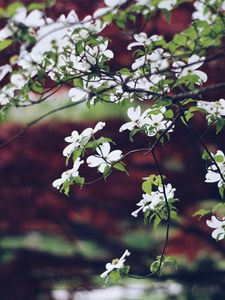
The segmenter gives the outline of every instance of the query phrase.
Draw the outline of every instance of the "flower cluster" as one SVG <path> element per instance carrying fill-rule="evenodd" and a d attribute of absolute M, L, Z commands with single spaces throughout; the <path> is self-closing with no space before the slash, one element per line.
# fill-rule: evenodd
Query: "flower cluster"
<path fill-rule="evenodd" d="M 211 118 L 213 114 L 214 115 L 218 117 L 219 116 L 225 116 L 225 99 L 222 99 L 222 97 L 219 101 L 209 102 L 205 101 L 201 101 L 201 100 L 197 102 L 197 106 L 207 112 L 210 115 L 207 117 Z"/>
<path fill-rule="evenodd" d="M 71 133 L 71 136 L 65 138 L 65 141 L 69 143 L 70 143 L 63 151 L 63 155 L 67 157 L 70 157 L 73 151 L 74 151 L 78 148 L 82 148 L 81 149 L 85 148 L 85 147 L 93 135 L 104 128 L 105 124 L 104 122 L 98 122 L 94 128 L 95 129 L 89 128 L 87 128 L 84 130 L 79 134 L 76 130 Z"/>
<path fill-rule="evenodd" d="M 150 211 L 154 211 L 156 207 L 161 207 L 165 206 L 165 198 L 164 191 L 162 186 L 159 186 L 157 191 L 153 191 L 149 194 L 146 194 L 148 193 L 142 195 L 143 198 L 137 204 L 138 207 L 139 205 L 139 208 L 131 213 L 132 216 L 137 217 L 138 217 L 139 212 L 143 211 L 142 212 L 144 213 L 149 210 Z M 169 200 L 174 198 L 174 193 L 176 189 L 171 187 L 173 186 L 171 184 L 167 184 L 166 186 L 165 184 L 165 192 L 167 200 L 169 201 Z"/>
<path fill-rule="evenodd" d="M 129 130 L 131 131 L 136 128 L 143 129 L 145 133 L 149 136 L 154 136 L 160 131 L 166 130 L 167 129 L 171 126 L 172 122 L 172 121 L 167 120 L 164 116 L 166 109 L 162 107 L 162 108 L 158 109 L 150 108 L 141 113 L 141 107 L 139 106 L 135 108 L 134 107 L 130 107 L 127 112 L 128 116 L 129 117 L 131 121 L 126 123 L 122 125 L 119 131 L 121 132 L 125 130 Z M 173 128 L 172 127 L 167 131 L 172 133 L 173 129 Z"/>
<path fill-rule="evenodd" d="M 120 259 L 115 259 L 111 262 L 113 263 L 107 263 L 105 267 L 106 267 L 106 271 L 101 274 L 100 276 L 101 278 L 105 278 L 110 275 L 111 272 L 115 270 L 116 271 L 120 272 L 125 266 L 124 264 L 126 260 L 126 257 L 130 255 L 130 252 L 127 250 L 126 249 L 123 255 L 122 255 Z"/>

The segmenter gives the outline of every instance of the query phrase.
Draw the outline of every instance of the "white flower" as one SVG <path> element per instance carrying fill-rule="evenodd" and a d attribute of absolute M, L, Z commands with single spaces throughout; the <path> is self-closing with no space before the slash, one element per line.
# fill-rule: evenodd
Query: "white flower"
<path fill-rule="evenodd" d="M 146 33 L 142 32 L 138 34 L 134 34 L 134 39 L 137 41 L 132 43 L 127 46 L 127 49 L 130 50 L 134 47 L 137 46 L 145 46 L 145 45 L 147 46 L 151 44 L 152 42 L 154 43 L 156 41 L 160 40 L 160 36 L 156 35 L 154 35 L 148 38 Z"/>
<path fill-rule="evenodd" d="M 120 127 L 119 131 L 121 132 L 125 130 L 132 130 L 136 127 L 141 129 L 144 125 L 145 126 L 144 130 L 148 136 L 153 136 L 157 134 L 158 132 L 166 129 L 170 126 L 172 121 L 169 121 L 165 119 L 163 113 L 165 112 L 165 108 L 161 108 L 159 113 L 157 114 L 154 113 L 150 114 L 152 109 L 148 109 L 141 113 L 141 109 L 139 105 L 136 109 L 134 107 L 130 107 L 127 112 L 128 116 L 131 120 L 131 121 L 124 124 Z M 172 132 L 174 128 L 170 128 L 168 132 Z"/>
<path fill-rule="evenodd" d="M 10 102 L 10 100 L 14 97 L 14 93 L 16 89 L 16 87 L 15 86 L 7 85 L 3 87 L 0 92 L 0 105 L 4 105 Z"/>
<path fill-rule="evenodd" d="M 194 4 L 194 6 L 196 10 L 193 12 L 192 17 L 193 20 L 199 20 L 208 22 L 209 24 L 213 22 L 216 18 L 216 14 L 213 14 L 210 8 L 206 6 L 208 5 L 207 4 L 201 1 L 195 1 Z M 215 1 L 216 0 L 211 0 L 210 3 L 210 5 L 213 5 Z"/>
<path fill-rule="evenodd" d="M 7 64 L 0 67 L 0 81 L 10 72 L 12 72 L 12 68 L 11 65 Z"/>
<path fill-rule="evenodd" d="M 221 116 L 225 116 L 225 99 L 222 99 L 222 98 L 218 101 L 211 102 L 203 101 L 198 101 L 197 104 L 198 107 L 205 110 L 209 115 L 211 115 L 215 114 Z"/>
<path fill-rule="evenodd" d="M 207 220 L 206 223 L 209 227 L 215 229 L 212 233 L 212 237 L 217 240 L 221 240 L 224 239 L 225 235 L 225 218 L 222 220 L 217 219 L 214 215 L 213 217 L 212 215 L 211 220 Z"/>
<path fill-rule="evenodd" d="M 142 195 L 142 199 L 137 204 L 137 206 L 141 206 L 139 208 L 131 213 L 132 216 L 137 217 L 138 217 L 138 214 L 141 210 L 144 214 L 145 211 L 150 210 L 154 211 L 157 205 L 160 203 L 164 204 L 165 200 L 164 192 L 163 187 L 158 187 L 158 191 L 154 191 L 150 193 L 152 194 L 144 194 Z M 166 186 L 165 184 L 165 192 L 167 200 L 174 198 L 174 193 L 176 189 L 171 187 L 173 186 L 171 184 L 167 184 Z"/>
<path fill-rule="evenodd" d="M 136 59 L 135 60 L 131 67 L 134 70 L 136 70 L 142 66 L 146 64 L 151 64 L 151 73 L 157 72 L 158 70 L 162 70 L 167 68 L 169 65 L 168 59 L 169 55 L 167 52 L 163 52 L 165 51 L 161 48 L 156 48 L 149 56 L 149 54 L 140 57 Z"/>
<path fill-rule="evenodd" d="M 104 7 L 96 10 L 93 15 L 94 18 L 98 18 L 106 14 L 111 11 L 112 12 L 114 13 L 118 10 L 115 10 L 116 7 L 121 5 L 125 3 L 128 0 L 104 0 L 104 2 L 107 7 Z"/>
<path fill-rule="evenodd" d="M 173 9 L 177 2 L 177 0 L 163 0 L 158 4 L 158 8 L 162 9 L 171 10 Z"/>
<path fill-rule="evenodd" d="M 73 131 L 71 134 L 71 136 L 65 138 L 65 141 L 69 143 L 70 143 L 63 151 L 63 155 L 67 157 L 69 157 L 75 149 L 79 148 L 79 147 L 83 148 L 89 141 L 92 136 L 93 135 L 97 132 L 101 130 L 102 130 L 105 125 L 105 123 L 103 122 L 98 122 L 94 128 L 95 129 L 89 128 L 84 129 L 80 135 L 77 131 Z"/>
<path fill-rule="evenodd" d="M 200 84 L 207 81 L 207 74 L 202 71 L 196 70 L 204 63 L 205 57 L 199 57 L 198 55 L 194 54 L 189 58 L 187 66 L 184 62 L 180 61 L 177 61 L 173 63 L 173 67 L 174 67 L 173 71 L 175 72 L 176 77 L 180 78 L 186 76 L 190 74 L 195 75 L 196 75 L 199 77 L 199 81 L 195 83 L 198 84 Z"/>
<path fill-rule="evenodd" d="M 221 177 L 220 173 L 218 171 L 218 167 L 224 178 L 225 176 L 225 158 L 224 153 L 220 150 L 218 150 L 215 155 L 211 153 L 214 159 L 216 160 L 217 166 L 214 164 L 208 167 L 205 182 L 208 183 L 213 183 L 218 182 L 218 187 L 221 187 L 223 184 L 223 180 Z M 220 159 L 220 161 L 217 161 L 218 156 Z"/>
<path fill-rule="evenodd" d="M 31 11 L 27 16 L 27 12 L 26 8 L 22 7 L 17 10 L 16 14 L 12 17 L 12 21 L 15 23 L 22 24 L 28 27 L 39 27 L 45 25 L 45 21 L 43 17 L 43 13 L 41 11 L 35 10 Z"/>
<path fill-rule="evenodd" d="M 79 156 L 75 161 L 72 169 L 70 169 L 62 173 L 61 178 L 55 180 L 52 184 L 54 188 L 60 189 L 60 188 L 64 183 L 65 182 L 73 177 L 75 178 L 75 177 L 79 176 L 79 172 L 78 170 L 81 164 L 85 163 L 84 162 L 83 160 L 80 160 Z"/>
<path fill-rule="evenodd" d="M 77 102 L 87 99 L 89 94 L 88 92 L 80 88 L 74 87 L 76 88 L 71 88 L 69 91 L 68 95 L 70 98 L 72 102 Z"/>
<path fill-rule="evenodd" d="M 106 267 L 106 271 L 101 274 L 100 276 L 101 278 L 105 278 L 114 270 L 119 270 L 124 268 L 124 264 L 126 259 L 125 258 L 125 257 L 130 255 L 130 252 L 127 250 L 126 249 L 123 255 L 122 255 L 120 259 L 115 259 L 111 262 L 113 263 L 107 263 L 105 267 Z"/>
<path fill-rule="evenodd" d="M 11 83 L 19 89 L 23 88 L 24 86 L 27 82 L 27 81 L 23 75 L 19 73 L 14 73 L 13 75 L 12 73 L 11 79 Z"/>
<path fill-rule="evenodd" d="M 88 157 L 87 159 L 87 163 L 89 167 L 98 167 L 99 172 L 104 173 L 104 171 L 107 166 L 110 167 L 111 167 L 112 163 L 113 163 L 121 159 L 122 157 L 122 151 L 120 150 L 115 150 L 111 152 L 110 151 L 110 144 L 107 142 L 104 143 L 96 148 L 98 155 L 93 155 Z"/>
<path fill-rule="evenodd" d="M 2 41 L 8 38 L 9 37 L 11 37 L 14 33 L 9 27 L 7 24 L 3 29 L 0 30 L 0 41 Z"/>
<path fill-rule="evenodd" d="M 121 132 L 125 130 L 131 130 L 137 127 L 141 128 L 145 123 L 147 114 L 149 111 L 150 110 L 146 110 L 142 115 L 141 111 L 141 107 L 139 106 L 135 107 L 137 108 L 131 107 L 129 108 L 127 112 L 128 117 L 132 120 L 131 121 L 124 124 L 120 127 L 119 131 Z"/>

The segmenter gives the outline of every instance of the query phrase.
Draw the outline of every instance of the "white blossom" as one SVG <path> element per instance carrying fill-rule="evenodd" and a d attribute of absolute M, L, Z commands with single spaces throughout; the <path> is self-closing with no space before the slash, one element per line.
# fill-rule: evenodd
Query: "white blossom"
<path fill-rule="evenodd" d="M 108 13 L 109 12 L 116 13 L 117 11 L 117 9 L 114 9 L 118 6 L 120 6 L 126 2 L 128 0 L 104 0 L 104 2 L 106 6 L 106 7 L 101 8 L 96 10 L 93 15 L 94 18 L 98 18 Z"/>
<path fill-rule="evenodd" d="M 9 27 L 7 24 L 3 29 L 0 30 L 0 41 L 2 41 L 8 38 L 9 37 L 11 37 L 14 33 Z"/>
<path fill-rule="evenodd" d="M 24 86 L 27 82 L 27 81 L 24 76 L 20 73 L 16 73 L 12 74 L 11 78 L 11 82 L 16 88 L 20 89 L 24 87 Z"/>
<path fill-rule="evenodd" d="M 212 12 L 203 1 L 200 0 L 199 2 L 198 0 L 194 2 L 195 11 L 193 12 L 192 17 L 193 20 L 197 20 L 206 21 L 210 24 L 216 19 L 216 15 L 212 13 Z M 215 0 L 211 0 L 210 4 L 213 5 L 215 2 Z"/>
<path fill-rule="evenodd" d="M 73 131 L 72 130 L 71 136 L 65 138 L 65 141 L 69 143 L 70 143 L 63 151 L 63 155 L 67 157 L 69 157 L 75 149 L 79 148 L 83 148 L 89 141 L 94 134 L 104 128 L 105 124 L 104 122 L 98 122 L 94 128 L 95 129 L 89 128 L 84 129 L 80 135 L 77 130 Z"/>
<path fill-rule="evenodd" d="M 163 107 L 160 109 L 158 115 L 154 110 L 154 108 L 150 108 L 141 113 L 141 108 L 140 106 L 136 107 L 138 108 L 130 107 L 127 112 L 128 116 L 131 120 L 131 121 L 124 124 L 120 127 L 119 131 L 121 132 L 126 130 L 130 130 L 130 131 L 137 127 L 138 128 L 143 128 L 144 130 L 148 136 L 152 136 L 156 135 L 159 131 L 165 130 L 170 126 L 172 121 L 170 121 L 166 120 L 163 114 L 167 110 Z M 173 129 L 173 128 L 172 127 L 167 131 L 172 133 Z"/>
<path fill-rule="evenodd" d="M 158 4 L 158 8 L 163 9 L 165 9 L 169 11 L 173 9 L 177 2 L 177 0 L 163 0 Z"/>
<path fill-rule="evenodd" d="M 134 34 L 134 39 L 137 41 L 132 43 L 127 46 L 127 49 L 130 50 L 134 47 L 139 46 L 148 46 L 152 43 L 156 42 L 156 41 L 160 40 L 160 36 L 156 35 L 154 35 L 148 38 L 146 33 L 142 32 L 138 34 Z"/>
<path fill-rule="evenodd" d="M 169 65 L 169 61 L 168 60 L 169 54 L 166 52 L 161 48 L 157 48 L 150 54 L 148 54 L 144 56 L 142 56 L 136 59 L 135 60 L 131 67 L 134 70 L 136 70 L 141 67 L 147 64 L 150 64 L 151 66 L 151 72 L 152 74 L 159 71 L 160 70 L 166 69 Z"/>
<path fill-rule="evenodd" d="M 11 65 L 7 64 L 0 67 L 0 82 L 8 73 L 12 72 L 12 68 Z"/>
<path fill-rule="evenodd" d="M 3 87 L 0 92 L 0 105 L 4 105 L 8 103 L 10 103 L 10 101 L 14 96 L 14 92 L 15 94 L 16 87 L 11 85 L 7 85 Z"/>
<path fill-rule="evenodd" d="M 220 98 L 219 101 L 210 102 L 204 101 L 198 101 L 197 104 L 198 107 L 204 110 L 210 115 L 214 115 L 225 116 L 225 99 Z"/>
<path fill-rule="evenodd" d="M 156 191 L 152 191 L 151 194 L 144 194 L 143 193 L 142 198 L 137 204 L 138 207 L 139 205 L 139 208 L 131 213 L 132 216 L 134 217 L 138 217 L 138 213 L 142 211 L 144 213 L 148 210 L 154 211 L 156 207 L 160 203 L 164 205 L 165 201 L 165 199 L 163 187 L 158 187 L 158 190 Z M 167 200 L 174 198 L 174 193 L 176 189 L 171 187 L 173 186 L 171 184 L 167 184 L 166 186 L 165 184 L 165 192 Z"/>
<path fill-rule="evenodd" d="M 174 67 L 173 71 L 174 71 L 177 78 L 181 78 L 188 75 L 196 75 L 199 77 L 199 81 L 196 82 L 196 84 L 200 84 L 207 81 L 207 74 L 202 71 L 196 70 L 204 64 L 205 57 L 199 57 L 198 55 L 194 54 L 189 58 L 189 59 L 187 64 L 181 61 L 177 61 L 173 63 L 173 67 Z"/>
<path fill-rule="evenodd" d="M 217 240 L 221 240 L 224 239 L 225 235 L 225 218 L 224 218 L 221 220 L 219 220 L 216 216 L 212 216 L 211 219 L 212 220 L 207 220 L 206 223 L 209 227 L 215 229 L 212 233 L 212 237 Z"/>
<path fill-rule="evenodd" d="M 214 163 L 207 168 L 207 172 L 205 182 L 209 183 L 213 183 L 218 182 L 218 187 L 221 187 L 224 183 L 223 179 L 220 174 L 221 173 L 225 178 L 225 158 L 224 153 L 220 150 L 219 149 L 216 153 L 216 154 L 211 153 L 217 164 L 217 167 Z M 220 172 L 219 174 L 218 169 L 219 167 Z M 219 161 L 218 159 L 219 156 Z"/>
<path fill-rule="evenodd" d="M 78 171 L 81 164 L 85 163 L 84 162 L 83 160 L 80 160 L 79 156 L 75 161 L 72 169 L 70 169 L 62 173 L 61 178 L 55 180 L 52 184 L 54 188 L 60 189 L 60 188 L 66 181 L 71 179 L 71 177 L 74 178 L 78 176 L 79 176 L 79 171 Z"/>
<path fill-rule="evenodd" d="M 98 167 L 99 172 L 104 173 L 106 167 L 112 168 L 111 167 L 111 165 L 116 162 L 120 160 L 122 157 L 122 151 L 120 150 L 115 150 L 111 152 L 110 151 L 111 148 L 109 143 L 108 142 L 104 142 L 104 143 L 96 148 L 97 155 L 92 155 L 87 158 L 87 163 L 89 167 Z"/>
<path fill-rule="evenodd" d="M 43 17 L 43 13 L 41 11 L 35 10 L 31 11 L 27 16 L 27 11 L 25 7 L 22 7 L 17 10 L 16 14 L 12 17 L 12 21 L 17 24 L 22 24 L 28 27 L 39 27 L 45 25 L 45 21 Z"/>
<path fill-rule="evenodd" d="M 118 270 L 123 269 L 125 265 L 124 264 L 126 260 L 126 257 L 130 255 L 130 252 L 127 250 L 126 249 L 123 255 L 122 255 L 120 259 L 115 259 L 111 262 L 113 263 L 107 263 L 105 267 L 106 267 L 106 271 L 101 274 L 100 276 L 101 278 L 105 278 L 114 270 Z"/>

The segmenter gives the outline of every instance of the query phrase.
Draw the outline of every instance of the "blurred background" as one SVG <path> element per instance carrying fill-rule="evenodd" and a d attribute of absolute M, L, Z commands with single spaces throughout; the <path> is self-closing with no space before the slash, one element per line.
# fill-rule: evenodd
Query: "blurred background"
<path fill-rule="evenodd" d="M 129 175 L 115 172 L 105 181 L 100 181 L 81 189 L 73 187 L 69 197 L 64 196 L 52 187 L 52 183 L 65 169 L 65 161 L 61 153 L 65 146 L 64 137 L 70 135 L 72 130 L 81 131 L 101 120 L 108 123 L 101 135 L 112 138 L 124 152 L 137 148 L 145 147 L 148 140 L 138 134 L 133 144 L 129 140 L 129 135 L 125 132 L 119 135 L 119 129 L 126 116 L 126 107 L 99 104 L 94 108 L 88 110 L 84 104 L 55 114 L 32 127 L 17 140 L 0 150 L 0 300 L 124 300 L 128 299 L 149 300 L 192 300 L 225 299 L 224 287 L 225 279 L 225 252 L 224 242 L 217 242 L 211 238 L 211 231 L 206 228 L 205 220 L 191 217 L 201 204 L 205 209 L 220 199 L 215 185 L 204 184 L 205 163 L 200 160 L 202 149 L 187 128 L 180 123 L 168 143 L 164 147 L 158 146 L 157 152 L 164 174 L 176 189 L 176 196 L 179 200 L 177 205 L 181 218 L 181 222 L 172 224 L 170 239 L 166 254 L 175 256 L 178 260 L 178 269 L 168 266 L 161 278 L 155 277 L 143 280 L 129 279 L 124 280 L 122 285 L 103 288 L 104 282 L 99 276 L 105 269 L 105 263 L 116 257 L 120 257 L 126 248 L 132 253 L 127 262 L 132 266 L 131 273 L 145 274 L 149 272 L 149 266 L 156 256 L 160 254 L 165 236 L 165 227 L 159 227 L 155 232 L 150 224 L 144 225 L 142 218 L 134 219 L 130 214 L 135 208 L 142 195 L 141 186 L 142 178 L 157 172 L 150 154 L 136 153 L 126 159 Z M 38 106 L 11 110 L 1 123 L 0 132 L 0 143 L 5 142 L 29 122 L 50 110 L 68 102 L 66 86 L 65 89 Z M 115 57 L 111 63 L 111 69 L 129 66 L 132 56 L 126 49 L 134 33 L 142 31 L 144 21 L 139 17 L 134 24 L 128 24 L 128 28 L 124 33 L 114 26 L 108 26 L 102 34 L 110 38 L 110 48 L 114 51 Z M 169 41 L 176 32 L 182 31 L 191 21 L 192 3 L 185 3 L 172 13 L 170 25 L 159 13 L 144 27 L 147 34 L 164 34 Z M 80 1 L 57 0 L 55 5 L 46 12 L 53 18 L 75 9 L 81 19 L 103 5 L 102 1 L 92 0 Z M 223 79 L 224 61 L 218 63 L 210 62 L 204 69 L 210 75 L 208 84 L 219 83 Z M 216 138 L 213 129 L 204 138 L 211 151 L 224 148 L 225 144 L 224 133 L 220 133 Z M 198 132 L 203 132 L 206 125 L 204 116 L 198 114 L 192 122 Z M 90 180 L 95 179 L 97 175 L 96 170 L 89 170 L 83 175 Z M 225 98 L 221 93 L 206 95 L 208 99 Z M 10 52 L 0 57 L 1 64 L 6 63 Z M 10 2 L 0 0 L 1 7 L 7 6 Z M 26 5 L 32 1 L 22 1 Z"/>

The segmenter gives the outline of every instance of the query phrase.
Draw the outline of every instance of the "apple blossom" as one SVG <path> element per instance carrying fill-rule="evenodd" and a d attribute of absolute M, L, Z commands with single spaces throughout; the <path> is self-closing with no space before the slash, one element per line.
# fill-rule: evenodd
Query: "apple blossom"
<path fill-rule="evenodd" d="M 113 263 L 107 263 L 105 267 L 106 267 L 106 271 L 101 274 L 100 276 L 101 278 L 105 278 L 114 270 L 120 271 L 119 270 L 124 268 L 125 265 L 124 264 L 126 260 L 125 258 L 130 255 L 130 252 L 127 250 L 126 249 L 123 255 L 122 255 L 120 259 L 115 259 L 111 262 Z"/>

